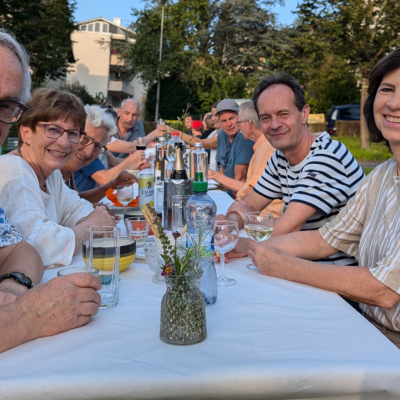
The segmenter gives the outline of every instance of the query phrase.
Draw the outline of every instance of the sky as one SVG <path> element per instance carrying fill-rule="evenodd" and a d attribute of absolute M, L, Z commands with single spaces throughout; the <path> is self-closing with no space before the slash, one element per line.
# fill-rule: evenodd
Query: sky
<path fill-rule="evenodd" d="M 114 17 L 118 17 L 122 18 L 122 25 L 126 27 L 134 20 L 133 16 L 131 14 L 131 8 L 134 7 L 140 9 L 144 7 L 144 3 L 140 0 L 76 0 L 77 5 L 75 13 L 75 21 L 79 22 L 95 18 L 100 16 L 112 21 Z M 283 7 L 276 5 L 272 11 L 277 14 L 277 18 L 278 22 L 284 25 L 290 25 L 294 20 L 296 16 L 290 12 L 295 10 L 299 1 L 300 0 L 285 0 L 285 6 Z"/>

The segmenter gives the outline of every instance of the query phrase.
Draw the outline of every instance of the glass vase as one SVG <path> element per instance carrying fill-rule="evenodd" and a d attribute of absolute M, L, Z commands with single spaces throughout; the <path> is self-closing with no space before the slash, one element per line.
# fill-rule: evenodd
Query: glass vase
<path fill-rule="evenodd" d="M 161 305 L 160 339 L 166 343 L 180 345 L 188 345 L 198 343 L 206 339 L 207 335 L 206 318 L 206 313 L 204 297 L 199 289 L 202 272 L 197 274 L 188 276 L 166 276 L 166 284 L 167 290 L 163 297 Z"/>

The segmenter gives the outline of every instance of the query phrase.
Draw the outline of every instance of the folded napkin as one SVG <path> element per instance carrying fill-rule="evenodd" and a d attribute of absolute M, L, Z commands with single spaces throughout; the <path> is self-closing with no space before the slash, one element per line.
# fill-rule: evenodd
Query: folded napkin
<path fill-rule="evenodd" d="M 106 197 L 116 206 L 123 207 L 123 204 L 119 203 L 117 199 L 117 195 L 118 194 L 114 193 L 114 189 L 111 188 L 106 191 Z M 138 207 L 138 195 L 136 198 L 129 203 L 127 207 Z"/>

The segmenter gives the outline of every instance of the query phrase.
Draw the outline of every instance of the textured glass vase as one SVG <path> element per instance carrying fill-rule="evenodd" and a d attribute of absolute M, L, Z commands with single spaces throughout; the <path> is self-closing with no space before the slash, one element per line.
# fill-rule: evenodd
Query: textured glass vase
<path fill-rule="evenodd" d="M 160 339 L 166 343 L 180 345 L 186 345 L 198 343 L 206 339 L 207 335 L 206 318 L 206 311 L 204 297 L 198 288 L 201 282 L 202 272 L 198 274 L 189 276 L 166 276 L 166 284 L 167 290 L 163 297 L 161 304 L 161 312 Z"/>

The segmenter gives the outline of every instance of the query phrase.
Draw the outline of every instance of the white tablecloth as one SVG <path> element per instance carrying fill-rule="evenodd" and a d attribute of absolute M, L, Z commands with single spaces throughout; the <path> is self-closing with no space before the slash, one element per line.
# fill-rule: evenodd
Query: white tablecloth
<path fill-rule="evenodd" d="M 207 307 L 208 338 L 202 343 L 190 346 L 172 346 L 159 341 L 160 302 L 166 286 L 151 283 L 152 273 L 145 264 L 134 264 L 121 275 L 120 304 L 114 309 L 102 310 L 86 326 L 51 337 L 38 339 L 0 354 L 0 399 L 36 400 L 55 399 L 301 399 L 400 399 L 400 351 L 367 321 L 336 294 L 298 284 L 264 276 L 244 268 L 249 259 L 232 261 L 227 268 L 227 275 L 238 280 L 236 285 L 219 289 L 218 301 L 215 305 Z M 218 212 L 225 212 L 230 202 L 226 194 L 214 190 L 211 194 L 218 204 Z M 44 281 L 55 275 L 56 270 L 46 270 Z M 74 264 L 82 264 L 81 257 L 74 258 Z"/>

